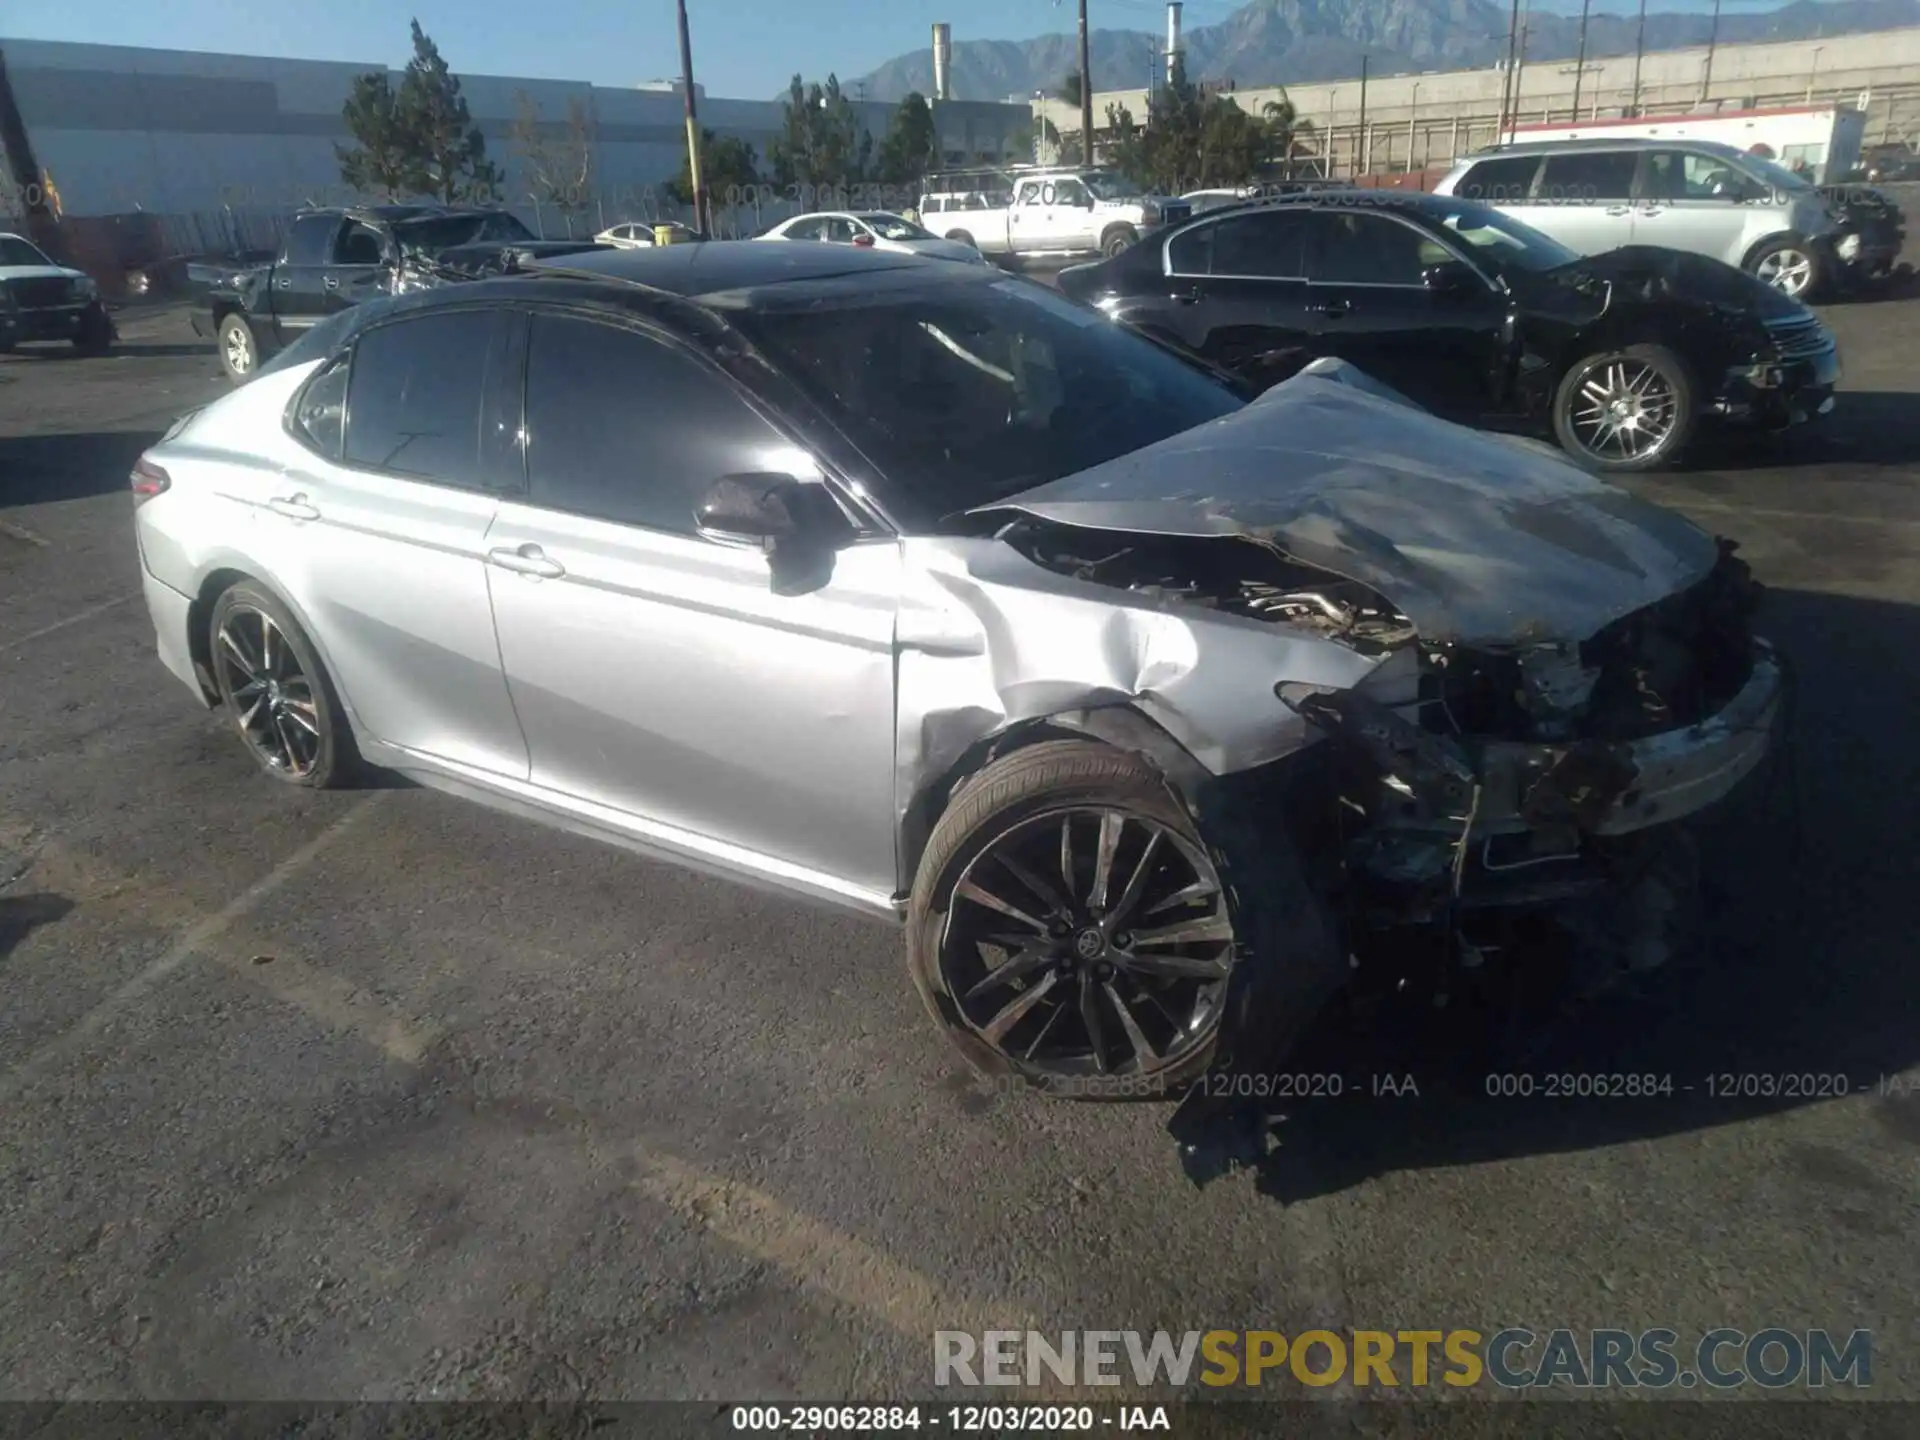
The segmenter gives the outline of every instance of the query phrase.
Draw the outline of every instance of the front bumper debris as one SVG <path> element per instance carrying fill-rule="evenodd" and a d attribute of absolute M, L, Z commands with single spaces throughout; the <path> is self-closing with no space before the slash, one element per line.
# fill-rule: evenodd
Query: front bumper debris
<path fill-rule="evenodd" d="M 111 328 L 111 316 L 97 302 L 90 300 L 52 306 L 36 306 L 0 311 L 0 340 L 8 344 L 72 339 L 81 334 L 87 325 L 96 308 Z"/>

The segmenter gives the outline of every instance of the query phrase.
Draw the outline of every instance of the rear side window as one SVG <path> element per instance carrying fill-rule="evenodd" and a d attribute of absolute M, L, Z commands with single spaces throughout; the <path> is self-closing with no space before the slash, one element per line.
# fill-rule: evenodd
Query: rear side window
<path fill-rule="evenodd" d="M 344 458 L 347 463 L 414 479 L 468 489 L 484 489 L 479 452 L 480 428 L 490 343 L 496 328 L 493 312 L 462 309 L 416 316 L 367 330 L 356 342 L 349 383 Z"/>
<path fill-rule="evenodd" d="M 349 365 L 345 356 L 330 363 L 308 382 L 296 399 L 292 416 L 293 428 L 304 443 L 329 460 L 338 461 L 341 457 Z"/>
<path fill-rule="evenodd" d="M 328 263 L 334 234 L 341 228 L 342 220 L 340 216 L 313 215 L 296 218 L 288 233 L 282 263 L 299 266 L 320 266 Z"/>
<path fill-rule="evenodd" d="M 1424 267 L 1453 257 L 1446 249 L 1418 229 L 1379 213 L 1341 208 L 1318 212 L 1314 217 L 1318 228 L 1316 257 L 1311 277 L 1316 283 L 1409 286 L 1421 286 Z"/>
<path fill-rule="evenodd" d="M 1477 200 L 1487 204 L 1518 203 L 1528 197 L 1539 162 L 1538 156 L 1518 156 L 1490 159 L 1474 164 L 1455 187 L 1454 194 L 1460 198 Z"/>
<path fill-rule="evenodd" d="M 1304 238 L 1306 231 L 1306 211 L 1278 210 L 1235 215 L 1186 231 L 1172 241 L 1171 260 L 1175 274 L 1282 279 L 1301 279 L 1304 275 Z"/>
<path fill-rule="evenodd" d="M 694 509 L 709 485 L 724 475 L 776 469 L 775 458 L 793 447 L 734 391 L 726 379 L 689 355 L 643 333 L 575 317 L 536 314 L 532 323 L 526 386 L 527 465 L 530 503 L 538 506 L 674 534 L 695 535 Z"/>
<path fill-rule="evenodd" d="M 1585 151 L 1551 155 L 1546 158 L 1538 188 L 1538 199 L 1551 204 L 1577 204 L 1595 202 L 1625 201 L 1631 196 L 1638 156 L 1638 151 Z"/>

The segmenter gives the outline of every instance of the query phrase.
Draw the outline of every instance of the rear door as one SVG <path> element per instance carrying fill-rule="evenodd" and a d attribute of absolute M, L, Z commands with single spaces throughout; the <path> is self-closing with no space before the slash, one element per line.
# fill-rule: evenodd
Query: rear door
<path fill-rule="evenodd" d="M 1314 325 L 1312 345 L 1317 353 L 1340 357 L 1437 413 L 1460 419 L 1477 418 L 1490 408 L 1504 342 L 1506 303 L 1490 282 L 1457 251 L 1411 219 L 1380 208 L 1328 207 L 1314 211 L 1306 261 L 1310 284 L 1306 309 Z M 1427 270 L 1452 261 L 1467 266 L 1473 283 L 1459 290 L 1434 290 L 1425 281 Z"/>
<path fill-rule="evenodd" d="M 1263 209 L 1231 215 L 1181 231 L 1168 246 L 1168 302 L 1162 312 L 1168 327 L 1182 344 L 1263 388 L 1289 377 L 1312 358 L 1313 326 L 1307 313 L 1308 291 L 1304 259 L 1307 212 L 1295 209 Z"/>
<path fill-rule="evenodd" d="M 1016 189 L 1007 213 L 1009 248 L 1016 253 L 1032 252 L 1050 248 L 1047 234 L 1049 207 L 1047 200 L 1051 193 L 1050 183 L 1035 179 L 1021 181 Z"/>
<path fill-rule="evenodd" d="M 802 593 L 774 594 L 766 555 L 702 537 L 693 518 L 706 487 L 725 474 L 774 471 L 819 477 L 811 458 L 762 415 L 718 369 L 658 331 L 580 315 L 534 314 L 524 390 L 528 497 L 502 505 L 488 542 L 496 629 L 509 686 L 531 750 L 533 785 L 625 817 L 622 825 L 679 849 L 822 877 L 884 897 L 894 892 L 894 628 L 901 568 L 898 540 L 875 535 L 838 551 L 827 574 Z"/>
<path fill-rule="evenodd" d="M 1597 255 L 1637 242 L 1632 202 L 1640 152 L 1634 149 L 1606 150 L 1581 150 L 1548 153 L 1542 166 L 1530 207 L 1518 216 L 1582 255 Z"/>
<path fill-rule="evenodd" d="M 279 258 L 270 274 L 271 314 L 277 338 L 283 345 L 298 337 L 328 314 L 328 294 L 325 283 L 336 237 L 345 226 L 345 218 L 335 213 L 297 216 L 290 227 Z"/>
<path fill-rule="evenodd" d="M 489 602 L 485 542 L 503 488 L 518 481 L 514 428 L 499 422 L 509 379 L 518 380 L 515 331 L 499 310 L 467 307 L 435 309 L 380 324 L 361 333 L 348 354 L 308 384 L 292 409 L 293 428 L 306 453 L 281 471 L 259 516 L 259 539 L 273 548 L 267 562 L 304 611 L 362 734 L 403 750 L 524 781 L 528 755 L 501 669 Z"/>
<path fill-rule="evenodd" d="M 382 232 L 360 221 L 349 219 L 337 232 L 332 242 L 330 259 L 322 278 L 323 302 L 327 314 L 347 309 L 377 295 L 386 272 L 387 240 Z"/>

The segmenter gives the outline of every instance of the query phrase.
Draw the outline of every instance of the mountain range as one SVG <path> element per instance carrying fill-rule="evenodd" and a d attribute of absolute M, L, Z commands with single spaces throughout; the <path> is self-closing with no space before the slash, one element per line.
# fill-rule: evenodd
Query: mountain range
<path fill-rule="evenodd" d="M 1511 11 L 1493 0 L 1254 0 L 1215 25 L 1189 28 L 1182 39 L 1189 78 L 1227 82 L 1243 88 L 1346 79 L 1358 75 L 1365 56 L 1371 75 L 1486 67 L 1504 60 Z M 1076 37 L 1062 33 L 1021 42 L 955 39 L 951 49 L 950 95 L 956 100 L 995 100 L 1055 91 L 1078 66 Z M 1798 0 L 1765 13 L 1722 13 L 1717 24 L 1719 43 L 1791 41 L 1920 25 L 1920 0 Z M 1164 48 L 1164 34 L 1094 29 L 1089 42 L 1095 91 L 1144 87 Z M 910 92 L 933 93 L 931 48 L 892 59 L 846 87 L 870 100 L 898 101 Z M 1571 60 L 1578 52 L 1578 17 L 1535 11 L 1528 17 L 1527 61 Z M 1706 44 L 1712 22 L 1708 14 L 1661 12 L 1646 15 L 1645 49 L 1651 52 Z M 1587 49 L 1590 57 L 1634 53 L 1638 12 L 1590 14 Z"/>

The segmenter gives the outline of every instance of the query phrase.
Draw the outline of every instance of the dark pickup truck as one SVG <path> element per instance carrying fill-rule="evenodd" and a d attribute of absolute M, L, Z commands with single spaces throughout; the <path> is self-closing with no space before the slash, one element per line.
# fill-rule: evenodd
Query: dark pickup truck
<path fill-rule="evenodd" d="M 519 260 L 604 248 L 592 241 L 542 241 L 506 211 L 431 205 L 389 205 L 304 211 L 293 220 L 278 256 L 264 263 L 188 265 L 189 282 L 204 290 L 204 301 L 192 318 L 195 332 L 215 339 L 223 368 L 236 380 L 246 379 L 266 358 L 330 315 L 372 298 L 417 286 L 509 268 Z"/>

